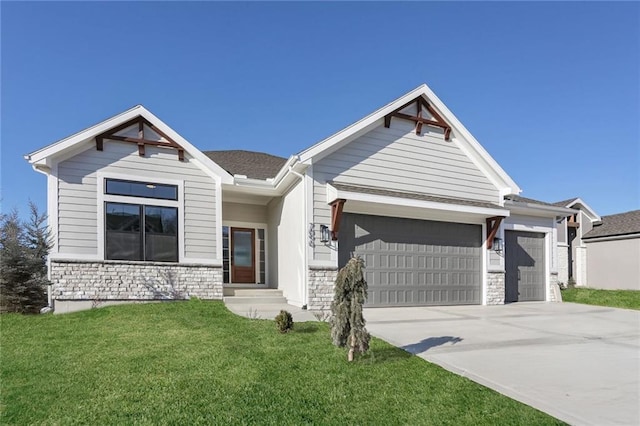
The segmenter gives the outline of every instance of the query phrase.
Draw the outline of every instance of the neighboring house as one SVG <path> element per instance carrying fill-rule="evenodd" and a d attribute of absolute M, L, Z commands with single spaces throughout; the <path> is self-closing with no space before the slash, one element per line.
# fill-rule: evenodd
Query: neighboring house
<path fill-rule="evenodd" d="M 246 151 L 200 151 L 141 105 L 26 156 L 34 169 L 48 175 L 48 214 L 55 241 L 49 258 L 54 304 L 64 309 L 104 301 L 122 301 L 191 296 L 209 299 L 221 299 L 224 287 L 278 288 L 291 304 L 318 311 L 330 307 L 337 270 L 353 254 L 365 258 L 370 306 L 493 304 L 529 300 L 554 301 L 558 270 L 556 224 L 575 210 L 517 197 L 521 190 L 431 90 L 425 84 L 330 137 L 287 159 Z"/>
<path fill-rule="evenodd" d="M 601 222 L 581 237 L 586 246 L 587 260 L 587 285 L 594 288 L 607 289 L 619 289 L 640 290 L 640 210 L 601 217 Z"/>
<path fill-rule="evenodd" d="M 587 286 L 587 247 L 582 238 L 592 229 L 595 224 L 600 223 L 601 217 L 580 198 L 573 198 L 555 203 L 553 205 L 569 208 L 575 210 L 575 213 L 563 219 L 557 226 L 558 232 L 558 263 L 559 267 L 558 272 L 558 278 L 560 282 L 566 285 L 571 278 L 575 284 L 579 286 Z"/>

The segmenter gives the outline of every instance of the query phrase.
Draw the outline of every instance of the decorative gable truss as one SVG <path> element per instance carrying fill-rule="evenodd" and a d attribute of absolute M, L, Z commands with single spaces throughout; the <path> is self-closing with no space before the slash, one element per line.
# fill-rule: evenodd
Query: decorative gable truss
<path fill-rule="evenodd" d="M 392 117 L 403 119 L 415 122 L 415 131 L 417 135 L 421 134 L 423 125 L 431 126 L 440 128 L 444 130 L 444 134 L 445 140 L 449 141 L 451 134 L 451 126 L 448 125 L 423 96 L 418 96 L 417 98 L 405 104 L 388 114 L 384 118 L 384 124 L 386 128 L 390 127 Z"/>
<path fill-rule="evenodd" d="M 184 148 L 167 135 L 156 126 L 142 116 L 139 116 L 96 136 L 96 148 L 99 152 L 103 150 L 103 144 L 105 139 L 134 143 L 138 145 L 138 153 L 141 157 L 145 155 L 145 145 L 172 148 L 178 150 L 178 160 L 184 161 Z"/>

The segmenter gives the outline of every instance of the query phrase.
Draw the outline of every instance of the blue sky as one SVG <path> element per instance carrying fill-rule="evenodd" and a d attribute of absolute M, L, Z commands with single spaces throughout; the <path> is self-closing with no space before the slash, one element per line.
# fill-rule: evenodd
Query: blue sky
<path fill-rule="evenodd" d="M 640 208 L 640 4 L 636 2 L 306 3 L 189 3 L 157 2 L 121 3 L 1 3 L 1 192 L 3 212 L 17 206 L 24 215 L 29 198 L 44 209 L 46 205 L 46 178 L 32 170 L 22 156 L 138 104 L 144 105 L 184 137 L 202 150 L 231 149 L 257 150 L 286 157 L 308 147 L 420 85 L 426 82 L 524 191 L 521 195 L 553 202 L 579 195 L 602 216 Z"/>

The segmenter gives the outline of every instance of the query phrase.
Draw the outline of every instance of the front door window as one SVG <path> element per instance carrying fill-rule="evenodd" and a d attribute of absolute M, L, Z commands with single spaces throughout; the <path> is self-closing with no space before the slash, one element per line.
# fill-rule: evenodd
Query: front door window
<path fill-rule="evenodd" d="M 255 283 L 255 230 L 243 228 L 231 228 L 231 278 L 233 283 Z"/>

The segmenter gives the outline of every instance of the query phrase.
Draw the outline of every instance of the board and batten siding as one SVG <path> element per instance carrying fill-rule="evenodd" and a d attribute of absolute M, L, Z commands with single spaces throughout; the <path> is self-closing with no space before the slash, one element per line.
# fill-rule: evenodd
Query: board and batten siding
<path fill-rule="evenodd" d="M 178 161 L 176 150 L 147 146 L 145 157 L 139 156 L 135 144 L 106 141 L 103 152 L 92 148 L 58 164 L 58 252 L 66 254 L 97 255 L 98 228 L 97 219 L 97 173 L 137 176 L 142 181 L 152 181 L 156 179 L 182 180 L 184 184 L 184 224 L 178 224 L 184 226 L 185 258 L 216 259 L 216 239 L 218 228 L 216 221 L 216 186 L 215 181 L 190 160 L 190 156 L 185 153 L 185 161 Z"/>
<path fill-rule="evenodd" d="M 331 181 L 347 184 L 368 186 L 399 191 L 416 192 L 436 196 L 498 203 L 500 197 L 498 189 L 454 141 L 445 141 L 442 132 L 425 127 L 423 135 L 416 135 L 414 124 L 406 120 L 392 119 L 391 128 L 385 128 L 382 124 L 333 153 L 313 164 L 314 191 L 314 223 L 330 224 L 330 208 L 327 204 L 326 193 L 326 182 Z M 314 259 L 319 260 L 329 260 L 331 256 L 330 249 L 318 244 L 314 250 Z"/>

